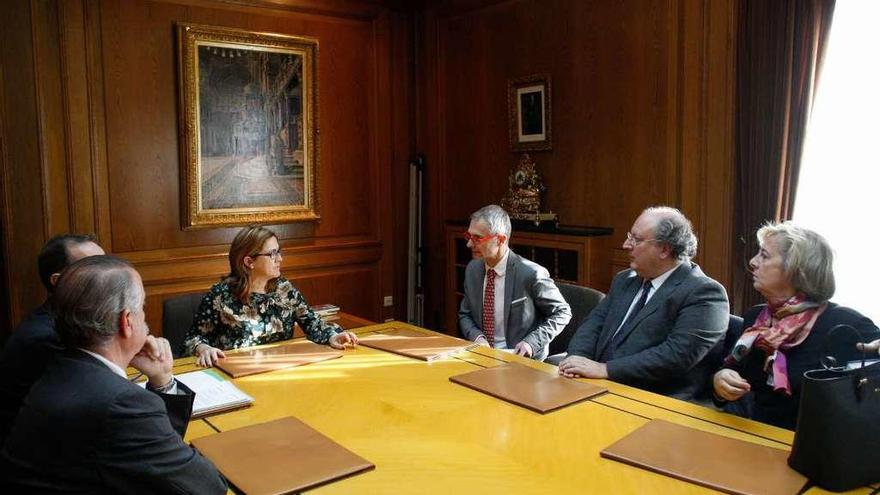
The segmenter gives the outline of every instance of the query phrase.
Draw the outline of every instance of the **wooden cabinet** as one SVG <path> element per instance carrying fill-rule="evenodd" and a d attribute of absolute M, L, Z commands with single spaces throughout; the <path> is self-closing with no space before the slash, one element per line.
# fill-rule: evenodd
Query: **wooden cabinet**
<path fill-rule="evenodd" d="M 546 268 L 555 281 L 593 287 L 603 291 L 607 290 L 607 279 L 598 267 L 608 265 L 601 261 L 609 256 L 607 243 L 613 230 L 605 227 L 560 227 L 552 230 L 538 229 L 529 224 L 516 226 L 511 236 L 510 246 L 514 252 Z M 446 332 L 453 335 L 458 335 L 458 320 L 457 313 L 464 295 L 464 284 L 465 270 L 472 257 L 471 252 L 464 237 L 467 225 L 460 223 L 446 223 L 447 264 L 446 283 Z"/>

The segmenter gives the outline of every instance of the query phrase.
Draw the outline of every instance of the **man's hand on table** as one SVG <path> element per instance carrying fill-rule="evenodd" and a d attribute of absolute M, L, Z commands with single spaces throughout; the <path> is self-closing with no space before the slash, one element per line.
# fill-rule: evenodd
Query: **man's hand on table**
<path fill-rule="evenodd" d="M 578 378 L 576 377 L 590 378 L 607 379 L 608 376 L 606 364 L 597 362 L 582 356 L 569 356 L 559 363 L 559 374 L 569 378 Z"/>

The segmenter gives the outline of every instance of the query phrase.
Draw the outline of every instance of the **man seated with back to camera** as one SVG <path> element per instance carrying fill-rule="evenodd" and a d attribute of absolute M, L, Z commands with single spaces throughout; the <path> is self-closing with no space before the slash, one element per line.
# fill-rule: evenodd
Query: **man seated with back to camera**
<path fill-rule="evenodd" d="M 43 304 L 35 309 L 14 329 L 0 354 L 0 447 L 3 442 L 24 398 L 32 385 L 42 374 L 48 364 L 63 349 L 54 329 L 53 292 L 61 272 L 70 264 L 84 257 L 105 254 L 92 235 L 63 234 L 52 237 L 43 247 L 38 256 L 37 263 L 40 279 L 47 292 L 47 297 Z"/>
<path fill-rule="evenodd" d="M 184 384 L 176 382 L 172 374 L 173 358 L 168 340 L 150 336 L 144 313 L 145 294 L 140 276 L 126 261 L 110 256 L 91 256 L 71 264 L 61 276 L 54 294 L 56 329 L 65 349 L 49 366 L 27 395 L 0 454 L 0 487 L 7 493 L 39 492 L 142 493 L 226 493 L 226 484 L 212 463 L 183 442 L 182 437 L 191 414 L 194 395 Z M 148 381 L 145 389 L 129 381 L 124 370 L 129 365 L 145 374 Z"/>
<path fill-rule="evenodd" d="M 636 220 L 623 245 L 630 257 L 630 269 L 618 273 L 613 280 L 609 293 L 591 313 L 571 339 L 566 358 L 559 365 L 560 375 L 571 377 L 604 378 L 683 400 L 709 399 L 708 378 L 714 371 L 707 356 L 714 346 L 724 338 L 728 324 L 729 308 L 726 291 L 719 283 L 705 275 L 690 259 L 696 254 L 697 240 L 689 220 L 678 209 L 663 206 L 647 208 Z"/>

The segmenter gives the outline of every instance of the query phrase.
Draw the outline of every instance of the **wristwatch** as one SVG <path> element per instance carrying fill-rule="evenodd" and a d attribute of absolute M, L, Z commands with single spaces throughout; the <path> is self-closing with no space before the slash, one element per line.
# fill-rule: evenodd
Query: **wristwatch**
<path fill-rule="evenodd" d="M 151 391 L 158 393 L 166 393 L 173 389 L 176 384 L 176 380 L 172 375 L 172 377 L 167 384 L 158 387 L 154 387 L 147 383 L 146 388 Z"/>

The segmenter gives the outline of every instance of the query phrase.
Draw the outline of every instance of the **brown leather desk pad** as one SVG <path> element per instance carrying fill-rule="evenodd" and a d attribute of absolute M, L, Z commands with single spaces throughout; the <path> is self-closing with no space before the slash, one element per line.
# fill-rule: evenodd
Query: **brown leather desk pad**
<path fill-rule="evenodd" d="M 787 465 L 788 451 L 773 448 L 698 430 L 661 420 L 654 419 L 601 452 L 601 456 L 692 483 L 732 494 L 796 495 L 804 486 L 808 480 Z"/>
<path fill-rule="evenodd" d="M 578 381 L 515 363 L 509 363 L 498 367 L 488 368 L 450 377 L 451 382 L 459 384 L 543 414 L 606 392 L 606 388 Z"/>
<path fill-rule="evenodd" d="M 308 364 L 341 357 L 343 352 L 324 345 L 317 344 L 306 340 L 291 343 L 273 347 L 255 349 L 239 352 L 226 352 L 226 358 L 219 360 L 218 367 L 234 378 L 265 372 Z"/>
<path fill-rule="evenodd" d="M 426 361 L 430 361 L 451 355 L 464 350 L 474 344 L 468 341 L 435 332 L 429 334 L 404 328 L 393 328 L 379 332 L 359 337 L 359 343 L 366 346 Z"/>
<path fill-rule="evenodd" d="M 375 465 L 348 450 L 296 418 L 287 417 L 276 420 L 194 439 L 191 444 L 213 462 L 218 469 L 235 488 L 247 494 L 276 494 L 296 492 L 308 489 L 374 468 Z"/>

